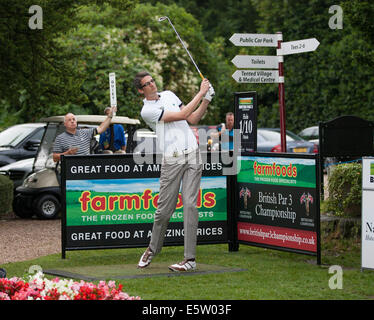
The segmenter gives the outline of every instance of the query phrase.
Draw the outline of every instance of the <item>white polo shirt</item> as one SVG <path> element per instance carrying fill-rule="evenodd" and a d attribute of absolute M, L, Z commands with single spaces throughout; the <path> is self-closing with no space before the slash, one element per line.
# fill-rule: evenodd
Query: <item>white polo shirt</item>
<path fill-rule="evenodd" d="M 180 108 L 182 104 L 181 100 L 171 91 L 165 91 L 158 93 L 159 100 L 149 100 L 145 99 L 143 100 L 144 104 L 140 114 L 144 120 L 156 133 L 159 142 L 159 146 L 164 155 L 168 157 L 176 157 L 181 155 L 190 153 L 198 148 L 196 138 L 186 120 L 167 122 L 160 121 L 164 112 L 167 111 L 180 112 Z"/>

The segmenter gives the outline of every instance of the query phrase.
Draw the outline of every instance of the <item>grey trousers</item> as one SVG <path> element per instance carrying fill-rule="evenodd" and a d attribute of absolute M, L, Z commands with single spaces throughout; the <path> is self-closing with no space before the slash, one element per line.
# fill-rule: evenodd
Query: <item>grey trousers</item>
<path fill-rule="evenodd" d="M 175 210 L 181 183 L 182 181 L 182 193 L 184 224 L 184 259 L 190 259 L 195 258 L 196 252 L 197 233 L 198 221 L 198 211 L 196 207 L 197 199 L 199 191 L 202 171 L 202 164 L 199 151 L 195 151 L 191 154 L 181 156 L 176 159 L 166 160 L 164 158 L 161 168 L 160 185 L 160 189 L 158 201 L 158 207 L 156 211 L 153 225 L 152 234 L 149 247 L 156 256 L 161 251 L 163 244 L 168 224 L 171 217 Z"/>

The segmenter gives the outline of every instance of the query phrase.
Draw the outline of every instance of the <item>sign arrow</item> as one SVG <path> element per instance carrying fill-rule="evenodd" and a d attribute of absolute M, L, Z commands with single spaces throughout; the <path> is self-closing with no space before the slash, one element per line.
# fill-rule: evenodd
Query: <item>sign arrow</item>
<path fill-rule="evenodd" d="M 262 84 L 271 83 L 278 83 L 279 81 L 279 74 L 278 70 L 236 70 L 232 76 L 238 83 L 264 83 Z"/>
<path fill-rule="evenodd" d="M 277 55 L 285 55 L 301 53 L 307 52 L 314 51 L 316 50 L 320 43 L 319 42 L 316 38 L 309 38 L 311 39 L 297 40 L 298 41 L 282 42 L 281 45 L 281 49 L 277 49 Z"/>
<path fill-rule="evenodd" d="M 236 55 L 232 61 L 231 61 L 236 67 L 241 68 L 261 68 L 278 69 L 278 57 L 276 56 L 264 56 L 242 55 Z"/>
<path fill-rule="evenodd" d="M 236 46 L 252 46 L 273 47 L 277 47 L 278 35 L 276 34 L 250 34 L 234 33 L 229 40 Z"/>

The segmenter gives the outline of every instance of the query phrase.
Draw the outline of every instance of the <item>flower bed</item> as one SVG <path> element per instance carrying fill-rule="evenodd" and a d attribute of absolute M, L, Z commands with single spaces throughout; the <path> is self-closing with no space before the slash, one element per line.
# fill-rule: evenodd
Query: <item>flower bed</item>
<path fill-rule="evenodd" d="M 122 286 L 120 283 L 117 288 L 114 281 L 110 281 L 107 283 L 104 281 L 100 281 L 98 285 L 91 283 L 82 281 L 78 282 L 71 279 L 62 279 L 56 278 L 52 280 L 45 278 L 44 274 L 39 272 L 34 275 L 29 277 L 28 281 L 15 277 L 9 279 L 5 278 L 0 278 L 0 300 L 140 300 L 140 297 L 129 296 L 128 294 L 122 291 Z"/>

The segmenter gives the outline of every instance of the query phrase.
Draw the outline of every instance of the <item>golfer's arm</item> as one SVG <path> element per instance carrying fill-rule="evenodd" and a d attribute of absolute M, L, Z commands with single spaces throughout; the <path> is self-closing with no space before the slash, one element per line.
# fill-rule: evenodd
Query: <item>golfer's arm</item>
<path fill-rule="evenodd" d="M 195 125 L 199 122 L 205 113 L 209 104 L 209 102 L 207 99 L 203 99 L 203 100 L 200 105 L 187 119 L 187 120 L 190 124 Z"/>
<path fill-rule="evenodd" d="M 164 112 L 163 117 L 162 115 L 161 121 L 168 122 L 183 120 L 187 120 L 187 119 L 194 111 L 202 98 L 203 98 L 204 94 L 200 90 L 199 92 L 186 106 L 182 106 L 179 111 L 174 112 L 172 111 L 168 111 Z"/>

